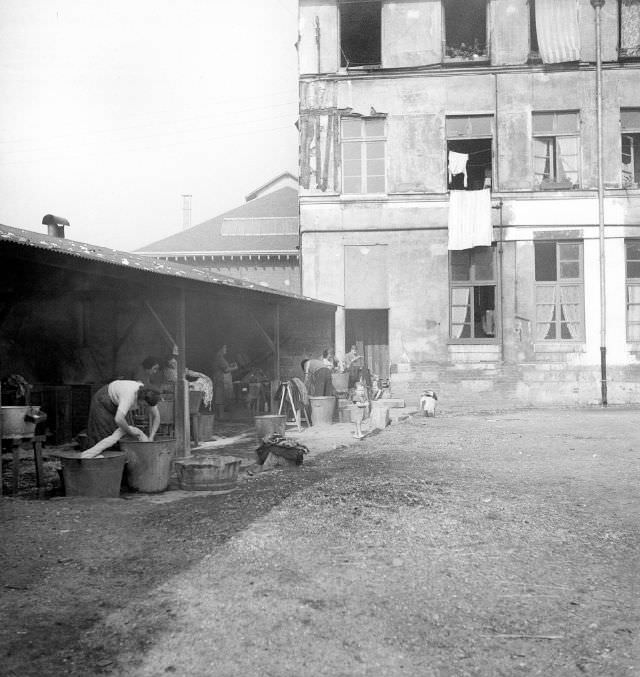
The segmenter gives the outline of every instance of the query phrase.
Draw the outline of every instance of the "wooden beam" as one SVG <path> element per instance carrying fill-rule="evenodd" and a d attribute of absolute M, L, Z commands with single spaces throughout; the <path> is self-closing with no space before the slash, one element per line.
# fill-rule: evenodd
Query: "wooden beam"
<path fill-rule="evenodd" d="M 279 304 L 275 304 L 274 327 L 274 341 L 275 345 L 274 358 L 274 376 L 276 379 L 280 379 L 280 308 Z"/>
<path fill-rule="evenodd" d="M 255 324 L 258 329 L 262 335 L 265 339 L 268 345 L 272 352 L 276 353 L 276 346 L 274 342 L 266 331 L 258 321 L 256 317 L 249 310 L 249 316 Z"/>
<path fill-rule="evenodd" d="M 158 324 L 162 332 L 172 348 L 173 351 L 175 352 L 177 345 L 177 341 L 175 340 L 149 302 L 145 300 L 144 303 L 147 308 Z M 184 301 L 184 291 L 180 290 L 183 299 Z"/>
<path fill-rule="evenodd" d="M 182 378 L 186 368 L 186 303 L 184 289 L 179 289 L 177 296 L 176 309 L 177 341 L 174 345 L 177 350 L 177 369 L 179 377 L 176 390 L 175 415 L 176 453 L 178 457 L 190 456 L 190 442 L 189 409 L 186 379 Z"/>

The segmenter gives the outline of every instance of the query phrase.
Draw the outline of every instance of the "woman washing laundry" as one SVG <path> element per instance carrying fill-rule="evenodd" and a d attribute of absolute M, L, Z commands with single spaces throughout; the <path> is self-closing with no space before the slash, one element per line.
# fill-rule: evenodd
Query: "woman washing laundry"
<path fill-rule="evenodd" d="M 91 446 L 80 454 L 80 458 L 93 458 L 115 445 L 123 436 L 128 435 L 142 441 L 153 441 L 160 422 L 160 417 L 157 405 L 161 394 L 155 389 L 144 385 L 141 381 L 116 380 L 99 389 L 92 399 L 89 413 L 88 430 L 88 442 Z M 149 436 L 135 426 L 131 425 L 127 419 L 130 412 L 142 404 L 146 403 L 151 419 Z"/>

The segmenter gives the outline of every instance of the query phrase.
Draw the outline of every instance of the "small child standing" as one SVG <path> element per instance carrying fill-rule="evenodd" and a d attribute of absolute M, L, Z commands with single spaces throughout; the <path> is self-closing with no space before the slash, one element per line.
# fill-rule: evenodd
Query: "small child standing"
<path fill-rule="evenodd" d="M 354 438 L 359 439 L 365 438 L 362 432 L 362 422 L 364 418 L 366 410 L 369 404 L 368 396 L 365 385 L 361 382 L 357 382 L 351 401 L 355 405 L 351 411 L 351 419 L 355 426 Z"/>
<path fill-rule="evenodd" d="M 436 393 L 432 390 L 425 390 L 422 394 L 419 401 L 419 407 L 425 417 L 435 417 L 436 403 L 438 399 Z"/>

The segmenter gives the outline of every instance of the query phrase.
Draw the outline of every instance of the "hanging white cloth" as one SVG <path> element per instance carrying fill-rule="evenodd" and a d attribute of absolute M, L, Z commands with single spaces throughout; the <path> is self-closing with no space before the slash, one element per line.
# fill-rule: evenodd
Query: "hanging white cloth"
<path fill-rule="evenodd" d="M 467 187 L 467 163 L 469 158 L 468 154 L 459 153 L 454 151 L 449 151 L 448 157 L 449 175 L 449 184 L 451 181 L 453 176 L 460 174 L 464 174 L 464 186 Z"/>
<path fill-rule="evenodd" d="M 580 37 L 578 19 L 578 3 L 574 0 L 535 0 L 535 7 L 536 29 L 539 50 L 543 63 L 560 63 L 576 61 L 580 61 Z"/>
<path fill-rule="evenodd" d="M 477 246 L 491 246 L 493 232 L 491 220 L 491 191 L 487 189 L 470 191 L 450 191 L 448 220 L 449 250 L 460 250 L 467 249 Z"/>

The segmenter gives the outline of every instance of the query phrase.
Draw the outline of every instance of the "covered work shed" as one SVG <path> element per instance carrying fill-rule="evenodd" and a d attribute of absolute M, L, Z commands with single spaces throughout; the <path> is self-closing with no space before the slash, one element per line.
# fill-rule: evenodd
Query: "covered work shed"
<path fill-rule="evenodd" d="M 300 376 L 300 361 L 333 344 L 335 305 L 222 276 L 208 269 L 171 263 L 44 234 L 0 225 L 0 377 L 18 373 L 34 386 L 33 393 L 45 393 L 49 403 L 49 421 L 56 444 L 70 440 L 85 424 L 92 391 L 116 378 L 134 378 L 145 355 L 177 355 L 179 374 L 187 367 L 211 375 L 217 350 L 226 343 L 230 358 L 239 363 L 241 372 L 258 369 L 274 382 Z M 189 449 L 189 419 L 185 388 L 177 388 L 175 426 L 179 455 Z"/>

